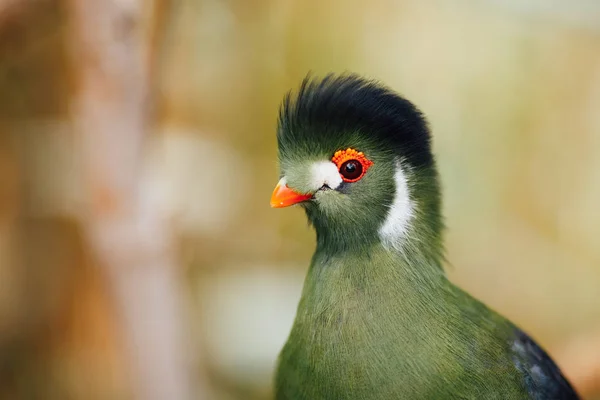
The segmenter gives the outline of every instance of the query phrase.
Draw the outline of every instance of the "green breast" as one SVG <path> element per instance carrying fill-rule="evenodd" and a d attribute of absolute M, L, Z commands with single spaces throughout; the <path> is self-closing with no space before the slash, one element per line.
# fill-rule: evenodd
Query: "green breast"
<path fill-rule="evenodd" d="M 526 399 L 524 386 L 508 352 L 509 323 L 448 282 L 436 267 L 407 265 L 399 255 L 391 253 L 381 247 L 375 247 L 359 254 L 332 256 L 316 253 L 308 274 L 293 329 L 280 357 L 276 380 L 277 400 L 357 399 Z"/>

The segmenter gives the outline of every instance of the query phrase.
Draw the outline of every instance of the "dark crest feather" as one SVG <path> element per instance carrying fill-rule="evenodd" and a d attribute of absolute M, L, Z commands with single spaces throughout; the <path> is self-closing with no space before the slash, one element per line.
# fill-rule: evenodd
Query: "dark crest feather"
<path fill-rule="evenodd" d="M 291 92 L 285 96 L 280 110 L 279 120 L 278 139 L 281 150 L 285 152 L 301 143 L 317 143 L 353 132 L 359 132 L 370 135 L 384 149 L 393 151 L 415 167 L 431 166 L 433 162 L 428 126 L 421 112 L 410 102 L 388 88 L 375 81 L 366 79 L 354 74 L 335 75 L 331 73 L 322 79 L 314 78 L 309 74 L 303 81 L 296 96 Z"/>

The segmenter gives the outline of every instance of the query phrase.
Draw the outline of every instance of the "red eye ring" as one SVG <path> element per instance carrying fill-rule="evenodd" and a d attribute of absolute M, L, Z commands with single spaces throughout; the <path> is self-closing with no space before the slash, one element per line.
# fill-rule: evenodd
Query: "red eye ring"
<path fill-rule="evenodd" d="M 366 158 L 363 153 L 351 148 L 347 148 L 349 149 L 337 151 L 332 158 L 332 162 L 334 162 L 338 168 L 341 177 L 343 181 L 351 183 L 360 180 L 371 166 L 373 165 L 373 162 Z"/>

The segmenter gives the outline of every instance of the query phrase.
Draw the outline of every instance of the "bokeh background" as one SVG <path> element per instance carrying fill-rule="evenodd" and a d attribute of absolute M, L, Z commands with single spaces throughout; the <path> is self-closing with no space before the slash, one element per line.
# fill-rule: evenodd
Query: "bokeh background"
<path fill-rule="evenodd" d="M 315 238 L 300 209 L 270 210 L 269 198 L 277 177 L 275 130 L 279 101 L 310 71 L 318 73 L 354 71 L 383 81 L 419 105 L 430 121 L 444 190 L 449 274 L 456 283 L 518 323 L 549 350 L 586 399 L 600 398 L 600 3 L 596 0 L 377 0 L 367 1 L 267 0 L 240 1 L 226 0 L 1 0 L 0 5 L 0 399 L 270 399 L 274 361 L 289 332 Z"/>

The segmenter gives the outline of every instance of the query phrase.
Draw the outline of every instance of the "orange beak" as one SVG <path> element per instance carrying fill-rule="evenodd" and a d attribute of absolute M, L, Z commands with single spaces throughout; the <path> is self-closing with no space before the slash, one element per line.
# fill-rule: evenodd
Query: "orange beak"
<path fill-rule="evenodd" d="M 294 191 L 288 187 L 285 183 L 280 181 L 275 188 L 272 195 L 270 203 L 271 207 L 276 208 L 280 208 L 287 207 L 312 198 L 312 194 L 300 194 Z"/>

